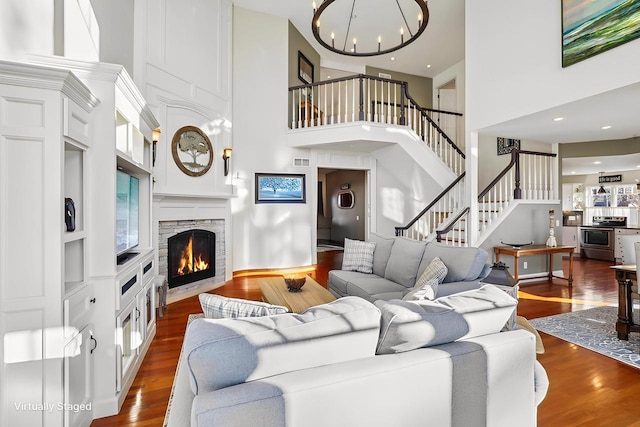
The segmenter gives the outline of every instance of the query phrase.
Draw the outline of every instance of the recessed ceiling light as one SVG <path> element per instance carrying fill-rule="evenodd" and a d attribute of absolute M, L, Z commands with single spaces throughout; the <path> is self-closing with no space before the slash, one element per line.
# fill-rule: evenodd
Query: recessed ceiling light
<path fill-rule="evenodd" d="M 391 61 L 395 61 L 395 57 L 391 57 L 390 59 Z"/>
<path fill-rule="evenodd" d="M 557 117 L 552 120 L 554 121 L 560 121 L 564 120 L 564 117 Z"/>
<path fill-rule="evenodd" d="M 597 165 L 603 163 L 600 161 L 595 161 L 592 163 Z"/>
<path fill-rule="evenodd" d="M 606 125 L 601 127 L 602 130 L 606 130 L 612 128 L 612 126 L 610 125 Z"/>
<path fill-rule="evenodd" d="M 327 79 L 330 79 L 332 77 L 329 75 L 327 75 Z"/>
<path fill-rule="evenodd" d="M 430 67 L 431 69 L 431 64 L 428 64 L 426 67 L 429 69 Z"/>
<path fill-rule="evenodd" d="M 571 174 L 576 174 L 576 172 L 575 171 L 571 171 Z"/>

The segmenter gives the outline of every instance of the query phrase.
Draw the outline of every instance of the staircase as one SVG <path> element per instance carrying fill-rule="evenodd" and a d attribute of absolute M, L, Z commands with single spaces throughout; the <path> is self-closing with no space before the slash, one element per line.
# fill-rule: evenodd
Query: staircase
<path fill-rule="evenodd" d="M 520 150 L 512 150 L 511 161 L 484 190 L 479 193 L 476 203 L 469 203 L 471 196 L 465 182 L 465 154 L 454 139 L 462 125 L 462 114 L 420 107 L 410 94 L 407 82 L 359 74 L 343 78 L 328 80 L 313 84 L 296 86 L 289 89 L 290 108 L 289 115 L 289 125 L 291 129 L 300 129 L 331 126 L 344 123 L 365 122 L 405 127 L 415 135 L 421 144 L 430 149 L 455 176 L 451 183 L 405 226 L 396 227 L 396 235 L 419 240 L 434 240 L 456 246 L 476 245 L 495 228 L 516 200 L 549 201 L 557 198 L 554 171 L 555 154 Z M 471 229 L 477 220 L 476 238 L 471 242 Z"/>

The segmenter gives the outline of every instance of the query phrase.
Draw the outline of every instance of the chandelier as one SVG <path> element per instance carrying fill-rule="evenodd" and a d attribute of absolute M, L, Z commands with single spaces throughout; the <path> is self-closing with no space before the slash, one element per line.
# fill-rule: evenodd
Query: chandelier
<path fill-rule="evenodd" d="M 323 0 L 317 8 L 314 0 L 313 7 L 312 32 L 317 41 L 328 50 L 344 55 L 362 57 L 387 54 L 402 48 L 413 42 L 423 33 L 427 26 L 429 18 L 429 11 L 425 0 L 378 0 L 374 6 L 372 0 L 365 0 L 356 5 L 356 0 Z"/>

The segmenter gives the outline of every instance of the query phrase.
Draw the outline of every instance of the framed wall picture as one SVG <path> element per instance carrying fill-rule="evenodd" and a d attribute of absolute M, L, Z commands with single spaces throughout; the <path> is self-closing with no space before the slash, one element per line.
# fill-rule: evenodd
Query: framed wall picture
<path fill-rule="evenodd" d="M 313 77 L 314 75 L 314 65 L 298 50 L 298 76 L 300 80 L 306 84 L 312 84 L 314 81 Z"/>
<path fill-rule="evenodd" d="M 213 161 L 213 149 L 210 141 L 206 134 L 200 129 L 194 126 L 184 126 L 176 131 L 173 137 L 171 150 L 173 158 L 179 169 L 187 175 L 197 177 L 205 174 L 211 168 Z"/>
<path fill-rule="evenodd" d="M 640 37 L 640 22 L 638 18 L 638 2 L 632 1 L 598 1 L 562 0 L 562 67 L 566 67 Z"/>
<path fill-rule="evenodd" d="M 511 153 L 514 150 L 520 150 L 520 139 L 516 139 L 497 137 L 497 155 L 502 155 Z"/>
<path fill-rule="evenodd" d="M 255 173 L 255 203 L 306 203 L 306 183 L 304 174 L 285 174 L 263 173 Z"/>

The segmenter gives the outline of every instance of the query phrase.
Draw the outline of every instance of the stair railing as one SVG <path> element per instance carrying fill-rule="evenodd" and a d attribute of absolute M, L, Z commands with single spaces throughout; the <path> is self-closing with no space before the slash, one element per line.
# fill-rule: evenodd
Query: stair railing
<path fill-rule="evenodd" d="M 557 197 L 557 190 L 554 186 L 553 173 L 554 169 L 552 161 L 557 155 L 553 153 L 548 153 L 523 150 L 512 150 L 511 155 L 511 161 L 495 179 L 483 190 L 478 194 L 478 216 L 480 223 L 479 232 L 486 230 L 515 199 L 536 200 L 551 200 Z"/>
<path fill-rule="evenodd" d="M 523 150 L 512 150 L 511 161 L 478 196 L 479 222 L 479 232 L 485 231 L 515 199 L 539 200 L 553 200 L 558 196 L 554 186 L 553 173 L 555 169 L 552 161 L 557 154 Z M 462 181 L 464 173 L 456 180 L 422 211 L 404 227 L 396 227 L 396 234 L 419 240 L 429 239 L 433 233 L 437 241 L 456 246 L 465 246 L 469 244 L 469 207 L 465 204 L 464 191 L 449 191 Z M 450 208 L 442 210 L 436 207 L 446 195 L 462 194 L 457 201 L 450 204 L 457 209 Z"/>
<path fill-rule="evenodd" d="M 445 243 L 454 246 L 468 246 L 469 238 L 469 230 L 467 226 L 469 218 L 470 207 L 465 207 L 453 217 L 451 219 L 447 224 L 443 224 L 442 228 L 436 230 L 436 241 Z"/>
<path fill-rule="evenodd" d="M 466 200 L 464 180 L 465 172 L 463 172 L 426 207 L 405 226 L 395 227 L 395 232 L 396 236 L 404 236 L 416 240 L 429 240 L 435 237 L 435 233 L 439 226 L 445 222 L 451 215 L 455 213 L 462 207 Z"/>
<path fill-rule="evenodd" d="M 454 122 L 453 129 L 457 128 L 461 113 L 422 108 L 409 93 L 407 82 L 360 74 L 306 85 L 296 86 L 289 88 L 290 99 L 289 126 L 293 129 L 297 129 L 331 125 L 361 121 L 394 125 L 402 125 L 410 127 L 430 149 L 459 176 L 464 169 L 464 153 L 433 119 L 430 115 L 435 114 L 441 122 Z"/>

